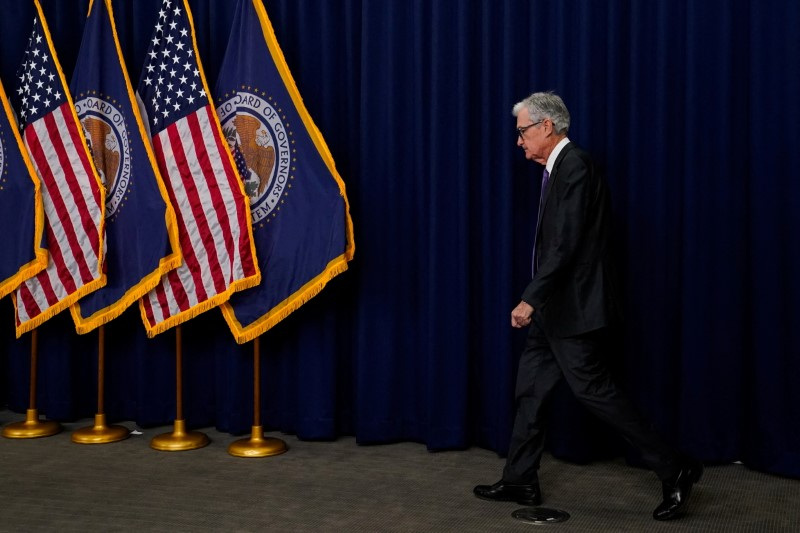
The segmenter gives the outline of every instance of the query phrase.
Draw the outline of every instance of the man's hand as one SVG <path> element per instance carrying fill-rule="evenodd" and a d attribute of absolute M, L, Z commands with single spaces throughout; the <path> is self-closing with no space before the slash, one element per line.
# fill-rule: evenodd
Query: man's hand
<path fill-rule="evenodd" d="M 531 321 L 531 317 L 534 311 L 533 307 L 522 300 L 511 312 L 511 326 L 517 328 L 521 328 L 529 325 Z"/>

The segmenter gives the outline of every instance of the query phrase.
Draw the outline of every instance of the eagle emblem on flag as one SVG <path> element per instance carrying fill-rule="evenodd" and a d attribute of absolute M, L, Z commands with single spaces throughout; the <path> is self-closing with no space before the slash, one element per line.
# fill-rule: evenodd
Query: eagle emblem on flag
<path fill-rule="evenodd" d="M 237 163 L 251 207 L 253 225 L 275 218 L 278 214 L 282 202 L 286 201 L 294 176 L 291 171 L 293 152 L 290 139 L 291 133 L 287 123 L 265 92 L 251 88 L 243 89 L 224 101 L 218 108 L 218 113 L 225 137 L 236 160 L 240 153 L 245 163 Z"/>
<path fill-rule="evenodd" d="M 122 205 L 131 177 L 131 158 L 128 129 L 122 114 L 115 106 L 112 99 L 103 97 L 78 95 L 75 105 L 96 168 L 106 189 L 106 219 L 113 217 Z"/>

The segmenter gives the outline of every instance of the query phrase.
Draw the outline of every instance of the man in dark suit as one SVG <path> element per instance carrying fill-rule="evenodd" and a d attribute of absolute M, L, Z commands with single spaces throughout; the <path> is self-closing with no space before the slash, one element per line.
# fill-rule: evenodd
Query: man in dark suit
<path fill-rule="evenodd" d="M 619 303 L 614 280 L 610 245 L 611 217 L 607 187 L 588 154 L 568 139 L 569 113 L 561 98 L 553 93 L 535 93 L 514 106 L 513 114 L 517 119 L 518 145 L 524 150 L 526 158 L 545 166 L 532 262 L 532 279 L 524 291 L 520 303 L 511 311 L 511 325 L 516 328 L 529 327 L 525 348 L 520 359 L 516 387 L 517 410 L 509 451 L 502 479 L 493 485 L 477 485 L 473 491 L 479 498 L 501 501 L 515 501 L 524 505 L 537 505 L 542 501 L 537 473 L 544 445 L 542 409 L 554 387 L 563 377 L 579 401 L 598 417 L 612 426 L 630 443 L 640 451 L 644 462 L 662 480 L 663 500 L 653 512 L 654 519 L 665 520 L 678 516 L 703 470 L 700 463 L 680 455 L 664 442 L 615 385 L 601 358 L 605 334 L 619 317 Z"/>

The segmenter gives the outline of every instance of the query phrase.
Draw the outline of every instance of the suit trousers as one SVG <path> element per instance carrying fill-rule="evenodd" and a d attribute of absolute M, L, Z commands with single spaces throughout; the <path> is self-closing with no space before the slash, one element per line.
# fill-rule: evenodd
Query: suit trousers
<path fill-rule="evenodd" d="M 545 428 L 543 422 L 543 408 L 555 387 L 561 379 L 565 379 L 576 398 L 593 414 L 616 429 L 618 433 L 639 451 L 645 464 L 664 481 L 679 472 L 680 459 L 676 451 L 661 438 L 616 385 L 602 360 L 606 331 L 602 329 L 577 336 L 561 338 L 546 334 L 541 315 L 538 310 L 533 316 L 524 350 L 520 358 L 516 386 L 516 412 L 508 456 L 503 474 L 503 481 L 514 484 L 538 484 L 538 470 L 544 446 Z"/>

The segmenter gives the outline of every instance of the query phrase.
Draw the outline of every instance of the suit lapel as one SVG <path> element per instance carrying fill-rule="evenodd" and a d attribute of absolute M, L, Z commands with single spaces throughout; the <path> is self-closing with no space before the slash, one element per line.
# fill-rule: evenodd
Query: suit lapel
<path fill-rule="evenodd" d="M 564 147 L 559 154 L 553 166 L 545 191 L 543 192 L 544 196 L 544 200 L 538 214 L 537 227 L 541 232 L 541 221 L 550 199 L 550 192 L 554 185 L 559 174 L 559 168 L 567 153 L 573 149 L 573 143 L 569 141 Z"/>

